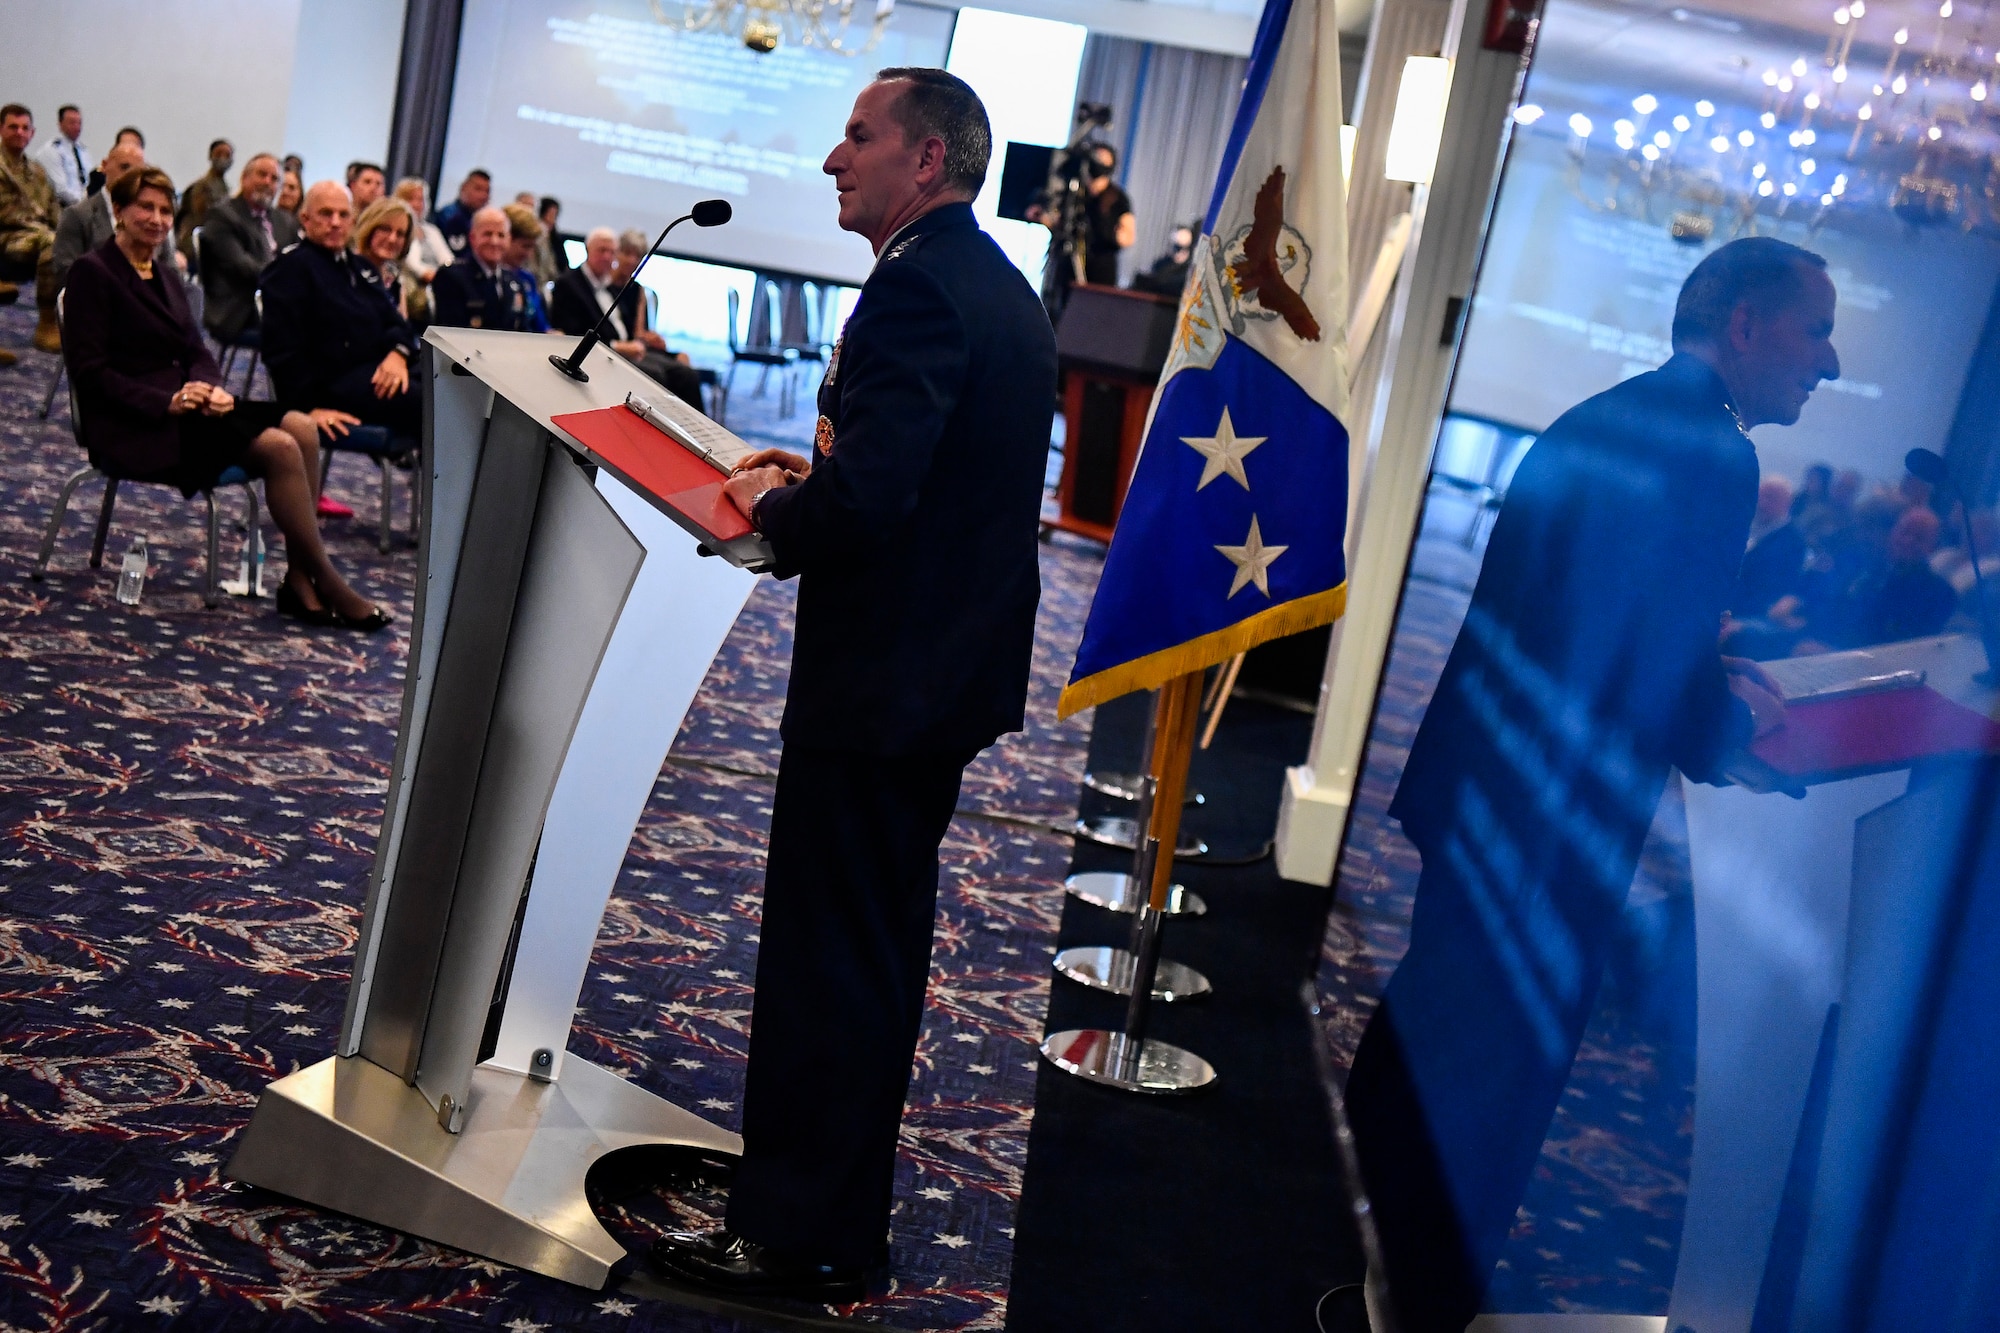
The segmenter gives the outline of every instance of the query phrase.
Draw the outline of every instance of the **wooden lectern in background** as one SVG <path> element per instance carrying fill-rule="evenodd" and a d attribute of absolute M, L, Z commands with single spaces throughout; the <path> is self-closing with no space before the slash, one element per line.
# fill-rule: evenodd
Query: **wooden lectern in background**
<path fill-rule="evenodd" d="M 1108 542 L 1135 466 L 1152 397 L 1170 350 L 1178 304 L 1173 298 L 1105 286 L 1082 284 L 1072 288 L 1057 328 L 1057 347 L 1062 374 L 1065 445 L 1056 516 L 1044 519 L 1045 525 Z"/>

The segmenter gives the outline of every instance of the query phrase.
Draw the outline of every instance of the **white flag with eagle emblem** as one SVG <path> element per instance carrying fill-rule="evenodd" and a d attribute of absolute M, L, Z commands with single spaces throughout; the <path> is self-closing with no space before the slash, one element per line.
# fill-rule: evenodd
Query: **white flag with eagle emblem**
<path fill-rule="evenodd" d="M 1333 0 L 1268 0 L 1260 25 L 1242 98 L 1182 297 L 1176 334 L 1068 687 L 1058 709 L 1063 714 L 1212 665 L 1266 640 L 1333 621 L 1345 606 L 1344 532 L 1348 482 L 1345 199 L 1341 165 L 1339 64 Z"/>

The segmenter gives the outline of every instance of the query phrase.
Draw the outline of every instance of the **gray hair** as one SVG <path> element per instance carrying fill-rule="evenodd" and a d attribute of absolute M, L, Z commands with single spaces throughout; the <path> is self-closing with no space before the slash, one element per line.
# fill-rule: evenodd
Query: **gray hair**
<path fill-rule="evenodd" d="M 1772 237 L 1747 237 L 1728 242 L 1703 259 L 1691 272 L 1679 292 L 1671 334 L 1674 347 L 1723 339 L 1736 307 L 1747 302 L 1761 313 L 1774 311 L 1797 299 L 1803 290 L 1803 274 L 1810 270 L 1826 270 L 1826 260 L 1820 255 Z"/>
<path fill-rule="evenodd" d="M 903 130 L 906 143 L 934 136 L 945 144 L 945 175 L 953 185 L 975 196 L 984 184 L 992 153 L 992 132 L 987 112 L 977 94 L 961 79 L 941 69 L 926 67 L 892 67 L 881 70 L 875 81 L 906 84 L 891 111 Z"/>
<path fill-rule="evenodd" d="M 586 235 L 585 240 L 586 247 L 602 238 L 611 241 L 615 246 L 618 241 L 617 233 L 610 227 L 600 226 L 591 229 Z"/>
<path fill-rule="evenodd" d="M 646 255 L 651 249 L 651 241 L 647 234 L 637 229 L 628 229 L 618 234 L 617 244 L 620 251 L 637 255 Z"/>

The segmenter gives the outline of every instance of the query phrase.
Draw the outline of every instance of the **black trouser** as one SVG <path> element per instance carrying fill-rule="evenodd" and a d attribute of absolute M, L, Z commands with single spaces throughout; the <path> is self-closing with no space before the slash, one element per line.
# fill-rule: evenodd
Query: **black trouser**
<path fill-rule="evenodd" d="M 660 383 L 676 396 L 700 411 L 706 411 L 701 394 L 701 372 L 695 367 L 681 363 L 668 353 L 649 350 L 638 363 L 645 373 Z"/>
<path fill-rule="evenodd" d="M 422 405 L 417 382 L 419 367 L 411 365 L 409 389 L 386 399 L 375 395 L 371 384 L 378 362 L 348 370 L 329 385 L 323 402 L 314 402 L 311 406 L 337 409 L 359 417 L 364 424 L 384 426 L 397 436 L 420 440 L 422 432 Z"/>
<path fill-rule="evenodd" d="M 787 744 L 780 761 L 769 844 L 744 1107 L 744 1154 L 732 1187 L 727 1224 L 735 1231 L 786 1256 L 844 1267 L 872 1266 L 884 1258 L 899 1126 L 918 1038 L 928 975 L 938 877 L 938 850 L 955 806 L 967 756 L 877 757 Z"/>
<path fill-rule="evenodd" d="M 1362 1037 L 1346 1091 L 1347 1108 L 1402 1333 L 1460 1333 L 1477 1313 L 1529 1182 L 1594 1004 L 1632 870 L 1617 885 L 1577 876 L 1560 883 L 1509 883 L 1455 834 L 1439 850 L 1426 849 L 1408 947 Z"/>

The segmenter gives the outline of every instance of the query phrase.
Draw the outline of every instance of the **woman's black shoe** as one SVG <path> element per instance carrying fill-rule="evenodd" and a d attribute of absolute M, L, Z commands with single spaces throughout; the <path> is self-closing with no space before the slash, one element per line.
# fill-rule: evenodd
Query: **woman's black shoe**
<path fill-rule="evenodd" d="M 321 627 L 339 626 L 343 621 L 327 607 L 308 607 L 289 582 L 280 585 L 275 597 L 276 609 L 281 615 L 298 620 L 306 624 Z"/>
<path fill-rule="evenodd" d="M 359 617 L 349 617 L 334 611 L 334 623 L 346 629 L 368 632 L 375 632 L 389 625 L 394 619 L 393 615 L 378 606 L 372 607 L 367 615 Z"/>
<path fill-rule="evenodd" d="M 783 1258 L 723 1227 L 708 1233 L 668 1233 L 655 1242 L 648 1255 L 652 1266 L 678 1283 L 720 1295 L 744 1297 L 784 1297 L 820 1303 L 843 1304 L 861 1301 L 887 1274 L 862 1268 L 844 1269 Z"/>

